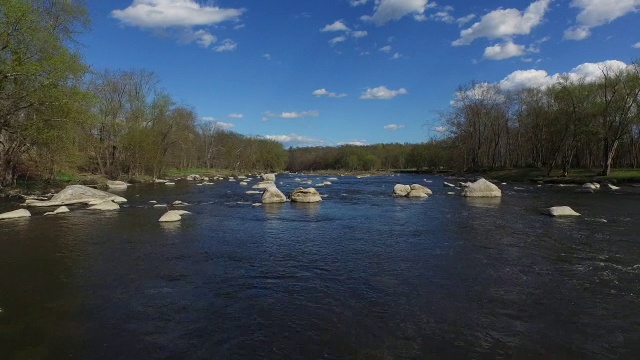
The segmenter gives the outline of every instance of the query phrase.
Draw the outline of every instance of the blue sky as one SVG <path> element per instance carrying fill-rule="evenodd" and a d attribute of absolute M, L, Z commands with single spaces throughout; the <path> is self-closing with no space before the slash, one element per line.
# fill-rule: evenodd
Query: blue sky
<path fill-rule="evenodd" d="M 622 66 L 640 58 L 640 0 L 539 0 L 535 1 L 387 0 L 231 0 L 206 1 L 186 0 L 124 0 L 106 1 L 88 0 L 93 25 L 91 31 L 81 37 L 86 62 L 96 69 L 147 69 L 157 74 L 163 88 L 179 102 L 192 106 L 202 121 L 211 121 L 242 134 L 268 137 L 281 141 L 286 146 L 328 146 L 344 144 L 418 143 L 439 135 L 443 127 L 438 114 L 448 109 L 458 87 L 472 81 L 499 83 L 506 88 L 528 85 L 544 86 L 561 74 L 592 77 L 604 63 Z"/>

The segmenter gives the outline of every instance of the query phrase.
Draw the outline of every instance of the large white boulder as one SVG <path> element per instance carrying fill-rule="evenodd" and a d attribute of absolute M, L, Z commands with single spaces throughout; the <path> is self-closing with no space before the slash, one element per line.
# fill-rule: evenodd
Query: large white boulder
<path fill-rule="evenodd" d="M 291 193 L 289 198 L 293 202 L 311 203 L 323 201 L 321 197 L 317 190 L 313 188 L 306 188 L 298 187 Z"/>
<path fill-rule="evenodd" d="M 106 211 L 117 210 L 121 207 L 117 204 L 110 200 L 106 200 L 89 207 L 88 209 L 93 210 L 101 210 Z"/>
<path fill-rule="evenodd" d="M 16 210 L 0 214 L 0 219 L 11 219 L 18 218 L 29 217 L 32 215 L 31 214 L 28 210 L 24 209 L 18 209 L 20 210 Z"/>
<path fill-rule="evenodd" d="M 70 185 L 55 195 L 49 201 L 27 200 L 24 205 L 40 207 L 47 206 L 58 206 L 83 203 L 88 204 L 109 200 L 118 203 L 123 203 L 127 201 L 126 199 L 111 193 L 95 189 L 81 185 Z"/>
<path fill-rule="evenodd" d="M 262 175 L 263 180 L 268 181 L 275 182 L 276 180 L 276 174 L 272 173 L 267 173 Z"/>
<path fill-rule="evenodd" d="M 411 184 L 410 187 L 412 192 L 420 192 L 425 194 L 426 195 L 431 195 L 433 194 L 431 190 L 428 188 L 422 185 L 418 184 Z"/>
<path fill-rule="evenodd" d="M 277 203 L 282 203 L 286 202 L 286 197 L 277 187 L 273 186 L 266 188 L 263 193 L 262 196 L 261 202 L 264 204 Z"/>
<path fill-rule="evenodd" d="M 501 197 L 501 190 L 497 186 L 483 178 L 480 179 L 472 183 L 468 183 L 462 193 L 462 196 L 469 197 Z"/>
<path fill-rule="evenodd" d="M 393 194 L 396 196 L 407 196 L 411 191 L 412 190 L 410 185 L 396 184 L 394 187 L 394 188 Z"/>
<path fill-rule="evenodd" d="M 571 207 L 567 206 L 554 206 L 556 207 L 551 207 L 547 209 L 547 214 L 551 216 L 579 216 L 582 215 L 574 211 Z"/>
<path fill-rule="evenodd" d="M 190 212 L 182 210 L 170 210 L 165 213 L 158 221 L 161 222 L 171 222 L 180 221 L 182 217 L 182 215 L 186 214 L 190 214 Z"/>
<path fill-rule="evenodd" d="M 424 192 L 420 190 L 412 190 L 405 196 L 415 198 L 424 198 L 429 196 Z"/>

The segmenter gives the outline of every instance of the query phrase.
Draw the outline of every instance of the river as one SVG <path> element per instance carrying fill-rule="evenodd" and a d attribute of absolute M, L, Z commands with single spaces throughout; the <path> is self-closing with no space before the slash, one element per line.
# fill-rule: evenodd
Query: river
<path fill-rule="evenodd" d="M 157 359 L 348 359 L 640 358 L 640 188 L 625 187 L 618 191 L 600 190 L 594 194 L 578 194 L 570 187 L 504 184 L 502 199 L 470 199 L 446 193 L 456 191 L 442 186 L 443 178 L 415 175 L 359 177 L 343 176 L 318 189 L 325 201 L 317 204 L 292 203 L 252 206 L 260 196 L 244 194 L 250 188 L 226 180 L 198 187 L 195 182 L 179 181 L 174 185 L 135 185 L 118 194 L 130 200 L 118 212 L 95 212 L 72 206 L 70 213 L 43 217 L 44 209 L 34 209 L 32 218 L 0 221 L 0 358 Z M 178 223 L 162 224 L 156 221 L 167 209 L 153 207 L 152 201 L 171 203 L 177 199 L 192 204 L 184 208 L 192 213 Z M 394 198 L 391 193 L 395 183 L 421 183 L 435 192 L 427 199 Z M 278 175 L 278 187 L 287 194 L 298 185 L 296 178 L 310 179 L 314 185 L 328 179 L 320 176 Z M 577 218 L 553 218 L 540 214 L 548 206 L 568 205 L 583 215 Z M 2 211 L 14 210 L 19 204 L 5 200 L 0 205 Z"/>

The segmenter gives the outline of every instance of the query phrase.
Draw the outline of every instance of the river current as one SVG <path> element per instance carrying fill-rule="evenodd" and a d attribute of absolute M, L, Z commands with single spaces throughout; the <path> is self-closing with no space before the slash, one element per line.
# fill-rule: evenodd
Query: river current
<path fill-rule="evenodd" d="M 245 193 L 256 181 L 245 187 L 225 179 L 208 186 L 180 180 L 174 185 L 134 185 L 119 194 L 129 201 L 117 212 L 93 212 L 76 205 L 70 213 L 44 217 L 42 213 L 51 209 L 34 209 L 32 218 L 0 221 L 0 359 L 441 359 L 490 359 L 499 358 L 592 359 L 640 358 L 640 188 L 624 187 L 619 191 L 600 190 L 593 194 L 578 194 L 570 187 L 504 184 L 501 199 L 471 199 L 447 193 L 460 191 L 442 186 L 444 178 L 416 175 L 358 177 L 342 176 L 317 189 L 326 197 L 318 204 L 291 203 L 253 206 L 261 197 Z M 190 204 L 181 223 L 160 224 L 157 220 L 167 209 L 154 207 L 152 201 L 171 204 L 176 199 Z M 395 198 L 391 194 L 395 183 L 417 183 L 430 187 L 435 194 L 425 199 Z M 329 177 L 312 175 L 278 175 L 278 187 L 287 194 L 300 185 L 296 178 L 318 184 Z M 566 204 L 583 215 L 575 218 L 552 218 L 541 214 L 546 207 Z M 16 210 L 18 203 L 1 201 L 0 211 Z"/>

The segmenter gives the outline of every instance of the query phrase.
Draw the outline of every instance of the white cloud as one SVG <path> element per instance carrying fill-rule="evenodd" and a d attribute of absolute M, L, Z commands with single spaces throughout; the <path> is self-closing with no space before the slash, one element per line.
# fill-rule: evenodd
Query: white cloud
<path fill-rule="evenodd" d="M 394 60 L 399 59 L 403 57 L 403 55 L 397 52 L 390 58 Z"/>
<path fill-rule="evenodd" d="M 365 140 L 352 140 L 348 142 L 340 142 L 336 144 L 340 146 L 343 145 L 362 146 L 366 146 L 367 145 L 367 141 Z"/>
<path fill-rule="evenodd" d="M 515 44 L 511 41 L 507 41 L 503 43 L 498 44 L 485 48 L 483 57 L 487 59 L 494 60 L 501 60 L 509 58 L 523 55 L 525 50 L 525 46 Z"/>
<path fill-rule="evenodd" d="M 460 32 L 460 38 L 453 42 L 452 45 L 457 46 L 470 44 L 476 39 L 484 37 L 491 39 L 496 39 L 500 38 L 508 40 L 515 35 L 528 35 L 536 26 L 540 24 L 547 10 L 549 3 L 553 0 L 537 0 L 531 4 L 524 12 L 512 8 L 508 9 L 499 9 L 492 11 L 485 15 L 477 22 L 470 27 Z"/>
<path fill-rule="evenodd" d="M 325 26 L 319 31 L 324 32 L 328 32 L 343 31 L 347 32 L 351 31 L 351 29 L 347 27 L 343 20 L 338 20 L 333 23 Z"/>
<path fill-rule="evenodd" d="M 121 10 L 113 10 L 110 15 L 119 20 L 123 23 L 127 25 L 149 28 L 186 27 L 197 26 L 212 25 L 231 20 L 237 20 L 245 10 L 232 8 L 226 9 L 215 6 L 210 6 L 200 5 L 196 0 L 134 0 L 130 6 Z"/>
<path fill-rule="evenodd" d="M 244 115 L 239 113 L 232 113 L 228 115 L 228 118 L 239 119 L 245 118 L 244 117 Z"/>
<path fill-rule="evenodd" d="M 568 40 L 577 40 L 577 41 L 586 39 L 587 38 L 591 35 L 591 32 L 589 27 L 581 26 L 576 26 L 568 29 L 564 31 L 563 39 Z"/>
<path fill-rule="evenodd" d="M 237 46 L 237 43 L 230 39 L 224 39 L 221 44 L 215 47 L 214 50 L 217 52 L 230 52 L 236 50 Z"/>
<path fill-rule="evenodd" d="M 332 98 L 340 98 L 345 97 L 348 95 L 345 93 L 340 93 L 330 92 L 323 88 L 322 89 L 318 89 L 312 92 L 312 95 L 319 97 L 326 96 Z"/>
<path fill-rule="evenodd" d="M 216 118 L 209 116 L 204 116 L 200 118 L 201 120 L 206 121 L 216 121 Z"/>
<path fill-rule="evenodd" d="M 615 60 L 608 60 L 603 62 L 593 63 L 586 63 L 579 65 L 566 73 L 550 75 L 544 70 L 537 70 L 533 69 L 527 70 L 519 70 L 510 74 L 498 83 L 503 90 L 514 90 L 528 87 L 541 88 L 545 88 L 552 85 L 560 80 L 562 76 L 566 76 L 571 80 L 576 81 L 583 79 L 588 82 L 596 80 L 602 76 L 602 71 L 604 68 L 614 71 L 625 69 L 629 66 L 623 62 Z"/>
<path fill-rule="evenodd" d="M 451 24 L 455 22 L 456 22 L 456 20 L 449 12 L 445 11 L 439 11 L 432 15 L 431 16 L 432 19 L 446 23 Z"/>
<path fill-rule="evenodd" d="M 352 37 L 355 38 L 360 38 L 365 37 L 369 34 L 368 33 L 367 31 L 353 31 L 351 34 Z"/>
<path fill-rule="evenodd" d="M 263 58 L 269 61 L 270 59 L 271 61 L 272 56 L 268 53 L 266 53 L 262 55 Z"/>
<path fill-rule="evenodd" d="M 319 116 L 319 110 L 307 110 L 309 111 L 295 112 L 284 112 L 280 113 L 266 112 L 262 120 L 266 121 L 270 118 L 294 119 L 298 119 L 310 117 L 315 117 Z"/>
<path fill-rule="evenodd" d="M 346 36 L 340 36 L 336 37 L 332 38 L 334 39 L 329 40 L 329 44 L 332 46 L 338 43 L 343 42 L 347 40 Z"/>
<path fill-rule="evenodd" d="M 375 10 L 374 15 L 361 17 L 362 20 L 374 22 L 376 25 L 380 26 L 394 20 L 398 20 L 405 16 L 410 14 L 419 15 L 423 14 L 427 7 L 428 0 L 376 0 Z"/>
<path fill-rule="evenodd" d="M 386 100 L 391 99 L 399 95 L 407 94 L 409 92 L 403 88 L 396 90 L 390 90 L 384 86 L 380 86 L 375 88 L 368 88 L 361 94 L 360 99 L 371 99 Z"/>
<path fill-rule="evenodd" d="M 381 47 L 379 50 L 379 51 L 389 53 L 392 49 L 393 48 L 389 45 L 388 45 Z"/>
<path fill-rule="evenodd" d="M 179 37 L 180 42 L 187 44 L 191 43 L 195 41 L 200 47 L 206 48 L 217 41 L 217 39 L 214 35 L 209 32 L 205 30 L 199 29 L 201 30 L 194 31 L 190 29 L 184 29 L 184 30 Z"/>
<path fill-rule="evenodd" d="M 395 131 L 397 130 L 405 127 L 405 125 L 390 124 L 385 126 L 384 127 L 385 130 Z"/>
<path fill-rule="evenodd" d="M 322 140 L 305 136 L 298 135 L 294 133 L 287 135 L 266 135 L 265 138 L 271 140 L 277 141 L 288 147 L 313 146 L 319 146 L 324 144 L 325 142 Z"/>
<path fill-rule="evenodd" d="M 231 123 L 222 122 L 218 121 L 214 121 L 214 126 L 224 130 L 228 130 L 234 127 L 235 127 L 235 125 Z"/>
<path fill-rule="evenodd" d="M 367 0 L 350 0 L 350 5 L 354 7 L 357 6 L 366 4 L 369 1 Z"/>
<path fill-rule="evenodd" d="M 633 43 L 632 47 L 638 49 L 640 49 L 640 42 L 638 42 L 634 44 Z"/>
<path fill-rule="evenodd" d="M 613 21 L 618 18 L 630 13 L 637 12 L 640 10 L 640 0 L 572 0 L 570 6 L 581 10 L 576 19 L 577 25 L 566 30 L 564 34 L 564 39 L 571 40 L 581 40 L 590 36 L 591 32 L 591 28 L 606 24 Z"/>
<path fill-rule="evenodd" d="M 432 130 L 440 133 L 443 133 L 447 131 L 447 128 L 443 126 L 435 126 L 437 127 L 433 127 Z"/>
<path fill-rule="evenodd" d="M 456 24 L 457 22 L 458 26 L 462 26 L 474 19 L 477 16 L 474 14 L 469 14 L 469 15 L 456 19 Z"/>

